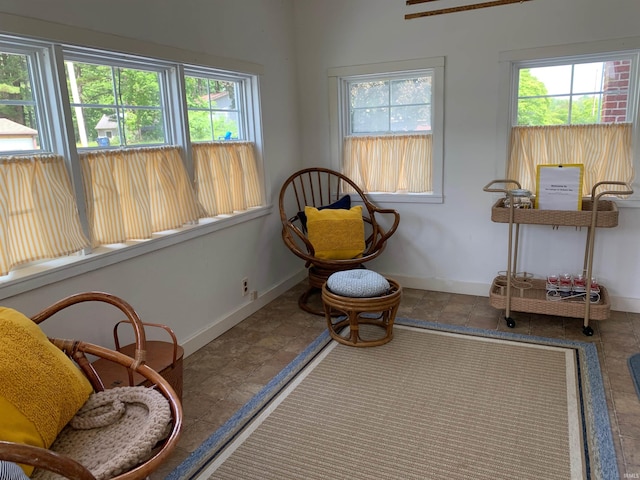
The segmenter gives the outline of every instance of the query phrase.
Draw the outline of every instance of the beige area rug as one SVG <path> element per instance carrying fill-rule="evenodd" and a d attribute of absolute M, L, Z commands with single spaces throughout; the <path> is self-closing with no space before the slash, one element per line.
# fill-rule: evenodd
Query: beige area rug
<path fill-rule="evenodd" d="M 246 426 L 236 421 L 212 443 L 176 470 L 169 478 L 285 480 L 289 479 L 399 479 L 548 479 L 618 478 L 612 450 L 608 420 L 594 419 L 583 398 L 596 382 L 584 389 L 586 363 L 575 348 L 479 335 L 397 325 L 391 343 L 373 348 L 354 348 L 330 342 L 270 401 L 245 417 L 252 417 Z M 585 423 L 598 423 L 604 434 Z M 608 477 L 612 464 L 615 476 Z"/>

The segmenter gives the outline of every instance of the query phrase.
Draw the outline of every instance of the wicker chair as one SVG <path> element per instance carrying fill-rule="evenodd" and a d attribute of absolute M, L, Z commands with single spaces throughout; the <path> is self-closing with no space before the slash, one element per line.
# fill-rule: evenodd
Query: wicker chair
<path fill-rule="evenodd" d="M 324 311 L 321 307 L 313 308 L 309 303 L 310 296 L 321 292 L 322 286 L 331 274 L 338 271 L 360 268 L 366 263 L 376 258 L 384 251 L 387 241 L 398 227 L 400 218 L 399 213 L 392 209 L 380 209 L 370 202 L 361 188 L 345 175 L 333 170 L 318 167 L 300 170 L 289 177 L 282 186 L 279 197 L 279 206 L 282 225 L 282 235 L 285 245 L 297 256 L 304 260 L 308 273 L 309 284 L 307 289 L 300 297 L 298 302 L 301 309 L 317 315 L 324 315 Z M 332 260 L 316 258 L 314 248 L 308 238 L 299 213 L 303 211 L 305 206 L 321 207 L 329 205 L 338 200 L 345 194 L 350 194 L 352 203 L 364 205 L 362 210 L 365 229 L 365 251 L 360 257 L 342 260 Z M 386 230 L 379 222 L 387 214 L 391 226 Z"/>
<path fill-rule="evenodd" d="M 83 302 L 96 301 L 113 305 L 121 311 L 132 325 L 136 334 L 136 345 L 134 358 L 104 347 L 81 341 L 50 338 L 51 342 L 67 354 L 78 366 L 91 383 L 95 392 L 104 391 L 104 384 L 87 357 L 89 355 L 115 362 L 142 376 L 167 399 L 171 413 L 171 429 L 165 439 L 154 449 L 151 457 L 129 470 L 113 478 L 117 480 L 137 480 L 146 478 L 160 466 L 170 455 L 177 445 L 182 426 L 183 412 L 178 396 L 167 380 L 144 363 L 145 359 L 145 337 L 143 324 L 135 311 L 128 303 L 117 297 L 106 293 L 96 292 L 87 292 L 70 296 L 54 304 L 32 317 L 33 321 L 38 324 L 69 306 Z M 33 466 L 40 469 L 56 473 L 70 479 L 87 480 L 95 480 L 93 474 L 81 464 L 69 457 L 52 451 L 29 445 L 0 441 L 0 460 L 9 461 Z"/>

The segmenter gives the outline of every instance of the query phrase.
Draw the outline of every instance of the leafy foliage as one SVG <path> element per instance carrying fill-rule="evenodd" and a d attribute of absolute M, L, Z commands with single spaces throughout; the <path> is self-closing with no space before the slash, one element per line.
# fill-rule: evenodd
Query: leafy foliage
<path fill-rule="evenodd" d="M 599 123 L 601 116 L 601 100 L 600 95 L 586 95 L 578 96 L 570 95 L 550 96 L 544 83 L 531 74 L 530 69 L 520 69 L 518 96 L 519 96 L 517 121 L 518 125 L 527 125 L 531 126 L 546 125 L 587 124 Z"/>
<path fill-rule="evenodd" d="M 31 100 L 32 96 L 27 59 L 25 56 L 0 52 L 0 100 Z M 16 105 L 0 104 L 0 116 L 8 119 L 20 124 L 35 128 L 35 119 L 32 114 L 32 109 L 21 105 Z"/>
<path fill-rule="evenodd" d="M 351 82 L 349 86 L 350 96 L 351 132 L 358 133 L 411 132 L 421 130 L 429 130 L 431 126 L 431 98 L 432 76 L 421 76 L 402 79 L 391 79 Z"/>

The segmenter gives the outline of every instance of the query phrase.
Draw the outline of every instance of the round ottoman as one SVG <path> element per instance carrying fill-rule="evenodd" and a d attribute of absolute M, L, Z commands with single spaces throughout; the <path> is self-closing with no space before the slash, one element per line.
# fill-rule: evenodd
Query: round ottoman
<path fill-rule="evenodd" d="M 338 272 L 331 275 L 322 287 L 322 297 L 328 329 L 331 337 L 340 343 L 346 345 L 360 347 L 368 347 L 382 345 L 390 341 L 393 337 L 393 324 L 401 300 L 402 288 L 395 280 L 388 278 L 366 269 L 357 269 Z M 368 329 L 366 335 L 361 335 L 360 325 L 370 325 L 376 328 Z M 371 331 L 376 329 L 381 330 L 381 335 L 373 335 Z"/>

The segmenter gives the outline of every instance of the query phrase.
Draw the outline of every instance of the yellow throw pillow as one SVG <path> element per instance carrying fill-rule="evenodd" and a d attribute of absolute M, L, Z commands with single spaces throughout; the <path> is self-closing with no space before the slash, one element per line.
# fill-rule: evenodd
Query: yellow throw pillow
<path fill-rule="evenodd" d="M 362 206 L 357 205 L 349 209 L 327 209 L 319 210 L 313 207 L 306 206 L 305 211 L 307 222 L 308 238 L 315 250 L 316 257 L 323 259 L 349 259 L 361 256 L 365 249 L 364 224 L 362 216 Z"/>
<path fill-rule="evenodd" d="M 59 349 L 50 342 L 40 327 L 27 317 L 13 309 L 0 307 L 0 340 L 2 344 L 0 350 L 0 440 L 24 443 L 45 448 L 49 448 L 60 432 L 87 400 L 93 389 L 90 383 L 76 365 Z M 23 467 L 29 476 L 33 468 Z"/>

